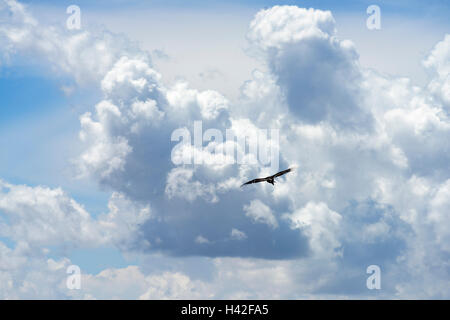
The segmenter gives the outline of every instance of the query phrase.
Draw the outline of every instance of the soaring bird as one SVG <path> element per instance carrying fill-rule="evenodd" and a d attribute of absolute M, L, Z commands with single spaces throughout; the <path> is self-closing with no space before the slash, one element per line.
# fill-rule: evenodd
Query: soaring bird
<path fill-rule="evenodd" d="M 275 179 L 275 178 L 283 175 L 289 172 L 293 171 L 293 168 L 288 168 L 288 169 L 281 171 L 271 176 L 270 176 L 263 178 L 257 178 L 249 181 L 241 185 L 241 187 L 245 185 L 262 182 L 266 181 L 267 182 L 273 185 L 274 185 Z"/>

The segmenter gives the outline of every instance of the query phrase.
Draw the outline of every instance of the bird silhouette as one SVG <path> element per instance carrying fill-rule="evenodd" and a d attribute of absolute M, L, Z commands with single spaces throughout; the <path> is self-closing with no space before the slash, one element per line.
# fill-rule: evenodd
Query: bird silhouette
<path fill-rule="evenodd" d="M 263 178 L 257 178 L 249 181 L 241 185 L 242 188 L 245 185 L 262 182 L 267 182 L 273 185 L 274 185 L 275 182 L 275 178 L 283 175 L 289 172 L 293 171 L 293 168 L 288 168 L 288 169 L 281 171 L 271 176 L 270 176 Z"/>

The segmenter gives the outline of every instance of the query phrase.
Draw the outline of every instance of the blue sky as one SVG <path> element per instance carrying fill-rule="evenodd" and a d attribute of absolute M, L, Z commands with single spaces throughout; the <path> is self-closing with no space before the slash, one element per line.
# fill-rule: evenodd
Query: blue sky
<path fill-rule="evenodd" d="M 445 1 L 420 2 L 416 1 L 301 1 L 252 1 L 192 1 L 80 1 L 82 29 L 67 30 L 65 9 L 72 1 L 46 1 L 0 2 L 0 17 L 5 20 L 0 29 L 0 257 L 11 261 L 0 274 L 0 283 L 16 278 L 13 287 L 0 289 L 1 298 L 288 298 L 448 298 L 450 224 L 447 213 L 450 182 L 448 163 L 450 135 L 448 77 L 450 55 L 449 6 Z M 172 161 L 171 133 L 178 128 L 192 129 L 193 122 L 201 120 L 205 129 L 209 128 L 245 135 L 250 130 L 275 128 L 280 131 L 280 164 L 298 168 L 274 185 L 257 185 L 241 190 L 241 181 L 270 173 L 264 166 L 211 164 L 176 166 Z M 82 290 L 65 289 L 65 269 L 72 264 L 80 266 L 83 275 Z M 366 289 L 366 267 L 375 264 L 383 269 L 383 290 Z M 366 8 L 373 3 L 381 7 L 381 30 L 366 29 Z M 27 280 L 47 289 L 44 297 L 37 291 L 20 289 Z"/>

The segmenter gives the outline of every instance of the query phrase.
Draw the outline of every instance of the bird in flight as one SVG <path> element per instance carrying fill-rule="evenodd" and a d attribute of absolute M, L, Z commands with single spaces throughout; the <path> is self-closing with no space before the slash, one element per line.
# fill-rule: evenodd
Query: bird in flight
<path fill-rule="evenodd" d="M 263 178 L 257 178 L 249 181 L 241 185 L 242 188 L 245 185 L 262 182 L 264 182 L 264 181 L 273 185 L 274 185 L 275 179 L 275 178 L 283 175 L 289 172 L 293 171 L 293 168 L 288 168 L 288 169 L 281 171 L 271 176 L 270 176 Z"/>

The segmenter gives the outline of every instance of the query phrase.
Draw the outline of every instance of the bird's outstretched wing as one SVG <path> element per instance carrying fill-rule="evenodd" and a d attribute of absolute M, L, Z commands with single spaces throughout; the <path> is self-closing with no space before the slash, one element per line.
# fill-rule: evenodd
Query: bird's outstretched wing
<path fill-rule="evenodd" d="M 264 178 L 256 178 L 258 179 L 254 179 L 247 182 L 241 185 L 241 187 L 245 185 L 256 183 L 262 182 L 267 180 Z"/>
<path fill-rule="evenodd" d="M 293 168 L 289 168 L 289 169 L 284 170 L 277 173 L 272 176 L 273 177 L 275 177 L 273 178 L 281 176 L 289 172 L 293 171 Z"/>

